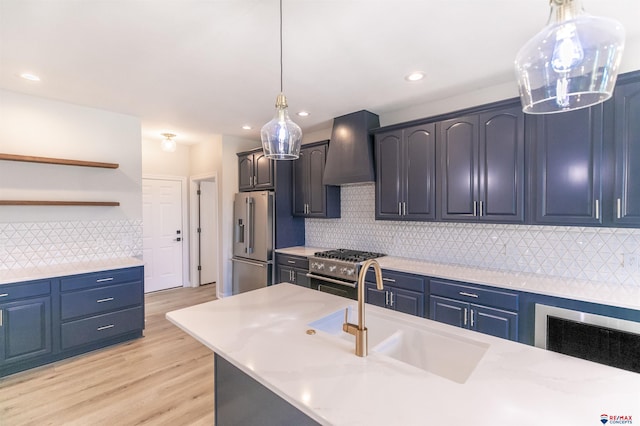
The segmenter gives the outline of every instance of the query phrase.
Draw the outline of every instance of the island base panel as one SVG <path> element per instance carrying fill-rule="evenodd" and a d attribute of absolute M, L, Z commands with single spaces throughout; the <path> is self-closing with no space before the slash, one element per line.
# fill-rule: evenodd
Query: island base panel
<path fill-rule="evenodd" d="M 215 387 L 215 425 L 220 426 L 230 425 L 263 426 L 277 426 L 290 425 L 302 426 L 319 424 L 292 405 L 240 370 L 219 355 L 215 353 L 215 371 L 214 375 Z"/>

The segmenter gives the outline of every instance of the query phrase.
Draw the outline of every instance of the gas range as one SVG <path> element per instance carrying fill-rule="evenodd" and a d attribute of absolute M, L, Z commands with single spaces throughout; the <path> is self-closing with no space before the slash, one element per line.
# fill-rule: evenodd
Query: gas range
<path fill-rule="evenodd" d="M 310 273 L 347 281 L 346 285 L 354 287 L 357 280 L 357 275 L 360 264 L 367 260 L 385 256 L 385 254 L 372 252 L 346 249 L 337 249 L 313 253 L 315 254 L 309 258 L 309 269 Z"/>

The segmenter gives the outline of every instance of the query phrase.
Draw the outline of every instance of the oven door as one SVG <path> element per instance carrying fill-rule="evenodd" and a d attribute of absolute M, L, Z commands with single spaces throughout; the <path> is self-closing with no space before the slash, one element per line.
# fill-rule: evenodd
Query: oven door
<path fill-rule="evenodd" d="M 317 290 L 339 296 L 345 297 L 353 300 L 357 300 L 357 282 L 346 281 L 309 273 L 306 275 L 310 280 L 310 287 Z"/>

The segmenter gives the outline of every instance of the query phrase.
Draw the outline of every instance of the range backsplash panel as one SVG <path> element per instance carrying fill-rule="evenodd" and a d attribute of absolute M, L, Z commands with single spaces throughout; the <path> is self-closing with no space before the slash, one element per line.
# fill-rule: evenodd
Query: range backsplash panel
<path fill-rule="evenodd" d="M 0 270 L 24 268 L 127 257 L 142 257 L 142 221 L 120 220 L 107 220 L 103 221 L 34 222 L 30 223 L 0 223 Z"/>
<path fill-rule="evenodd" d="M 305 219 L 306 245 L 315 247 L 344 248 L 382 252 L 390 255 L 434 262 L 517 272 L 531 273 L 599 282 L 615 283 L 640 286 L 640 272 L 624 268 L 624 254 L 629 253 L 640 256 L 640 229 L 522 225 L 482 224 L 381 221 L 375 221 L 375 186 L 370 184 L 341 187 L 342 218 L 338 219 Z"/>

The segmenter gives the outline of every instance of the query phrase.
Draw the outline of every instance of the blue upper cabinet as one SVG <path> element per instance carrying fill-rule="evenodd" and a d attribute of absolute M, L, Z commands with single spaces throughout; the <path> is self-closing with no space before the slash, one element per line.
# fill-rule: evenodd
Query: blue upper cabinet
<path fill-rule="evenodd" d="M 274 189 L 274 170 L 273 161 L 265 156 L 261 148 L 248 152 L 238 153 L 238 173 L 239 191 L 246 191 L 269 190 Z"/>
<path fill-rule="evenodd" d="M 298 216 L 321 218 L 340 218 L 340 186 L 323 185 L 323 180 L 329 141 L 322 141 L 303 145 L 298 159 L 293 162 L 293 176 L 292 180 L 293 190 L 293 215 Z"/>
<path fill-rule="evenodd" d="M 519 103 L 495 108 L 478 113 L 439 122 L 438 142 L 440 161 L 441 204 L 440 211 L 442 220 L 512 223 L 524 223 L 525 178 L 524 147 L 524 118 Z"/>
<path fill-rule="evenodd" d="M 377 160 L 376 175 L 376 219 L 407 220 L 431 220 L 436 218 L 435 192 L 436 172 L 436 152 L 435 123 L 428 123 L 423 125 L 419 125 L 377 134 L 375 140 L 375 151 Z"/>
<path fill-rule="evenodd" d="M 624 82 L 616 87 L 614 95 L 614 118 L 615 164 L 614 168 L 615 180 L 613 203 L 613 222 L 615 226 L 640 226 L 640 80 L 640 74 L 634 81 Z"/>
<path fill-rule="evenodd" d="M 532 117 L 532 175 L 534 194 L 531 205 L 533 210 L 532 215 L 535 224 L 585 225 L 599 225 L 603 224 L 602 215 L 603 199 L 601 173 L 603 165 L 603 104 L 560 114 L 541 115 Z"/>

